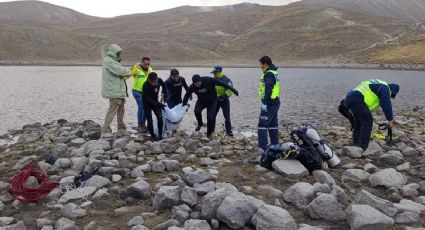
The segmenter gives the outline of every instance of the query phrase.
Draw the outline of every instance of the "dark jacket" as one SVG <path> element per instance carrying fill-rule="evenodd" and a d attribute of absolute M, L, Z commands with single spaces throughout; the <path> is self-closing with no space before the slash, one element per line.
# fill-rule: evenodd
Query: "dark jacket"
<path fill-rule="evenodd" d="M 158 83 L 156 86 L 152 86 L 147 80 L 143 86 L 143 93 L 142 100 L 144 105 L 147 105 L 153 107 L 161 107 L 162 105 L 159 101 L 159 95 L 158 97 L 159 92 L 159 88 L 162 87 L 162 91 L 164 95 L 164 98 L 167 98 L 167 90 L 164 81 L 160 78 L 158 78 Z"/>
<path fill-rule="evenodd" d="M 370 84 L 370 88 L 378 97 L 380 102 L 380 106 L 382 109 L 384 113 L 387 120 L 389 121 L 393 120 L 393 114 L 391 98 L 390 89 L 386 85 L 377 83 L 379 84 Z M 347 98 L 349 98 L 353 100 L 357 100 L 360 102 L 364 103 L 364 98 L 362 94 L 358 91 L 354 90 L 352 90 L 347 94 Z"/>
<path fill-rule="evenodd" d="M 217 100 L 217 95 L 216 91 L 215 86 L 222 86 L 227 89 L 234 91 L 235 89 L 232 87 L 222 82 L 210 77 L 201 77 L 201 83 L 202 81 L 200 88 L 196 88 L 192 83 L 189 87 L 188 90 L 185 95 L 183 101 L 183 105 L 186 105 L 193 92 L 197 95 L 199 101 L 206 103 L 208 103 Z"/>
<path fill-rule="evenodd" d="M 272 92 L 273 88 L 276 83 L 276 79 L 273 73 L 269 72 L 266 71 L 271 70 L 277 70 L 278 68 L 272 64 L 264 71 L 265 75 L 264 77 L 265 89 L 265 95 L 263 101 L 262 99 L 262 103 L 267 105 L 274 106 L 280 105 L 280 100 L 278 96 L 276 99 L 271 99 Z"/>
<path fill-rule="evenodd" d="M 180 76 L 179 75 L 179 79 L 176 81 L 175 81 L 170 77 L 166 80 L 165 84 L 167 88 L 167 92 L 168 100 L 172 99 L 177 100 L 181 100 L 182 94 L 182 89 L 183 87 L 186 91 L 188 90 L 188 86 L 184 78 Z"/>

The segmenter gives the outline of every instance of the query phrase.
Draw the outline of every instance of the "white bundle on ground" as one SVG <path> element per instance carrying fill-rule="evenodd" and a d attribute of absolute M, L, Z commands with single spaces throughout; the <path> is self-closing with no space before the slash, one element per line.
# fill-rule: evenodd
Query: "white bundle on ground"
<path fill-rule="evenodd" d="M 163 114 L 164 123 L 163 132 L 164 137 L 168 137 L 169 136 L 175 131 L 179 129 L 180 125 L 181 122 L 185 114 L 188 110 L 188 106 L 183 106 L 182 102 L 171 109 L 167 105 L 164 109 Z M 157 123 L 158 122 L 154 121 L 154 131 L 157 136 L 158 134 L 157 127 Z"/>

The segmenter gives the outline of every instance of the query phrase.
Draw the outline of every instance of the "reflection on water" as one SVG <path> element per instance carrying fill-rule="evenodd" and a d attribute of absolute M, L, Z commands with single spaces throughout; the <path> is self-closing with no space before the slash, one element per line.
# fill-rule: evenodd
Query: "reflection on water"
<path fill-rule="evenodd" d="M 7 129 L 20 128 L 24 124 L 36 122 L 47 122 L 61 118 L 71 121 L 81 121 L 85 119 L 90 119 L 102 123 L 109 102 L 101 97 L 101 67 L 55 67 L 33 66 L 2 66 L 0 70 L 0 133 L 4 133 Z M 340 101 L 348 90 L 356 86 L 360 81 L 372 78 L 377 78 L 401 84 L 401 91 L 394 103 L 396 110 L 408 108 L 424 104 L 425 96 L 425 73 L 412 71 L 368 70 L 328 69 L 280 69 L 282 79 L 282 103 L 279 115 L 280 121 L 289 122 L 298 122 L 303 121 L 324 123 L 340 122 L 341 118 L 336 109 Z M 239 97 L 233 96 L 231 100 L 231 113 L 233 126 L 245 130 L 256 127 L 260 103 L 257 97 L 257 89 L 260 70 L 256 68 L 224 68 L 225 73 L 233 80 L 234 86 L 241 92 Z M 130 97 L 127 101 L 125 121 L 131 126 L 136 126 L 136 105 L 130 91 Z M 181 74 L 190 82 L 192 74 L 210 75 L 210 68 L 179 68 Z M 194 129 L 193 105 L 181 126 L 186 129 Z M 221 111 L 218 116 L 217 131 L 225 130 Z M 162 70 L 158 72 L 160 77 L 167 78 L 169 71 Z M 130 90 L 132 81 L 128 80 Z M 194 105 L 196 97 L 190 104 Z"/>

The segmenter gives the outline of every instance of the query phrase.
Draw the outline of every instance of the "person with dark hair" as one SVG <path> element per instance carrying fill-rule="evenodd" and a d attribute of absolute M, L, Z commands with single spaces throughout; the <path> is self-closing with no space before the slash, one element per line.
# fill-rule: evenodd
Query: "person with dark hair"
<path fill-rule="evenodd" d="M 131 75 L 131 71 L 120 63 L 121 61 L 121 53 L 122 49 L 116 44 L 113 44 L 108 47 L 107 55 L 104 58 L 102 68 L 102 90 L 101 88 L 102 97 L 109 99 L 109 106 L 102 129 L 102 135 L 104 136 L 113 134 L 110 125 L 113 120 L 116 115 L 117 117 L 117 127 L 119 132 L 124 132 L 127 128 L 123 120 L 125 111 L 125 100 L 128 96 L 127 90 L 126 79 Z"/>
<path fill-rule="evenodd" d="M 207 111 L 207 137 L 210 138 L 215 129 L 215 116 L 217 104 L 217 95 L 216 91 L 215 86 L 221 86 L 232 91 L 235 95 L 239 95 L 238 91 L 231 86 L 215 79 L 210 77 L 201 77 L 197 74 L 192 77 L 192 83 L 189 88 L 184 97 L 183 101 L 183 105 L 187 105 L 187 103 L 192 94 L 195 93 L 198 98 L 194 110 L 195 115 L 197 122 L 197 127 L 194 131 L 199 131 L 203 125 L 202 116 L 202 112 L 206 107 Z"/>
<path fill-rule="evenodd" d="M 395 84 L 389 84 L 384 81 L 376 79 L 371 79 L 363 82 L 347 94 L 345 101 L 347 107 L 354 116 L 353 133 L 353 145 L 360 147 L 364 150 L 368 149 L 373 123 L 373 118 L 371 112 L 376 110 L 380 105 L 388 122 L 388 127 L 393 128 L 393 114 L 391 98 L 395 98 L 399 91 L 399 85 Z"/>
<path fill-rule="evenodd" d="M 178 104 L 182 103 L 182 89 L 183 87 L 187 93 L 188 87 L 188 86 L 185 80 L 182 76 L 179 75 L 179 71 L 176 69 L 172 69 L 170 72 L 170 76 L 165 82 L 167 89 L 168 98 L 167 99 L 167 104 L 170 109 L 174 108 Z"/>
<path fill-rule="evenodd" d="M 143 86 L 144 84 L 147 80 L 149 74 L 153 71 L 150 65 L 150 58 L 148 57 L 143 57 L 140 63 L 135 64 L 133 68 L 132 69 L 133 83 L 132 92 L 136 102 L 138 108 L 137 113 L 137 118 L 138 126 L 137 128 L 138 132 L 144 132 L 146 129 L 145 123 L 146 121 L 146 117 L 144 111 L 142 100 L 143 94 Z"/>
<path fill-rule="evenodd" d="M 258 94 L 261 101 L 261 110 L 259 118 L 258 127 L 258 147 L 265 151 L 268 146 L 268 136 L 270 136 L 271 145 L 276 145 L 279 143 L 278 120 L 278 113 L 280 105 L 280 79 L 278 69 L 272 62 L 271 58 L 267 56 L 264 56 L 259 59 L 260 64 L 263 74 L 261 75 L 260 82 L 258 89 Z"/>
<path fill-rule="evenodd" d="M 215 116 L 217 117 L 218 113 L 221 107 L 225 121 L 225 125 L 226 133 L 227 136 L 233 136 L 231 123 L 230 112 L 230 102 L 229 97 L 233 95 L 232 91 L 228 90 L 221 86 L 216 86 L 217 97 L 217 106 Z M 215 74 L 214 75 L 214 78 L 228 85 L 233 87 L 233 84 L 230 78 L 227 77 L 223 72 L 223 68 L 220 66 L 216 66 L 211 73 Z"/>
<path fill-rule="evenodd" d="M 147 82 L 143 86 L 143 106 L 147 121 L 148 125 L 148 129 L 150 134 L 153 141 L 162 140 L 163 124 L 163 120 L 162 111 L 165 107 L 165 105 L 159 102 L 159 98 L 158 94 L 161 86 L 163 95 L 164 93 L 164 98 L 167 98 L 167 90 L 165 84 L 161 78 L 159 78 L 155 72 L 149 74 Z M 157 119 L 158 132 L 158 136 L 155 135 L 153 127 L 153 123 L 152 112 L 154 113 Z"/>

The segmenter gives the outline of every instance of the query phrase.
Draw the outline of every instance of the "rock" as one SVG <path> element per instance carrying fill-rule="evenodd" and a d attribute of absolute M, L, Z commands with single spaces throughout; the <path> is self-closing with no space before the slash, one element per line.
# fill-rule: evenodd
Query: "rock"
<path fill-rule="evenodd" d="M 42 227 L 47 226 L 53 225 L 53 221 L 50 220 L 46 218 L 41 218 L 36 220 L 37 229 L 41 229 Z"/>
<path fill-rule="evenodd" d="M 37 178 L 33 176 L 29 176 L 31 177 L 28 177 L 24 184 L 25 187 L 30 188 L 35 188 L 39 186 Z"/>
<path fill-rule="evenodd" d="M 382 154 L 383 150 L 381 146 L 377 143 L 373 141 L 372 140 L 369 144 L 368 149 L 364 151 L 361 155 L 366 158 L 378 156 Z"/>
<path fill-rule="evenodd" d="M 30 156 L 25 156 L 23 157 L 19 160 L 17 162 L 12 168 L 12 169 L 17 170 L 21 170 L 29 163 L 36 160 L 38 157 L 36 155 L 32 155 Z"/>
<path fill-rule="evenodd" d="M 209 181 L 201 184 L 195 183 L 193 187 L 196 191 L 198 195 L 202 196 L 210 192 L 215 190 L 215 183 L 213 181 Z"/>
<path fill-rule="evenodd" d="M 201 169 L 197 169 L 196 171 L 190 172 L 182 175 L 182 180 L 187 184 L 190 186 L 192 186 L 196 183 L 202 183 L 213 180 L 214 179 L 212 175 L 208 172 Z"/>
<path fill-rule="evenodd" d="M 292 204 L 296 206 L 297 208 L 302 209 L 314 199 L 314 190 L 312 185 L 308 183 L 304 182 L 299 182 L 291 186 L 283 193 L 283 197 L 285 201 Z"/>
<path fill-rule="evenodd" d="M 180 211 L 173 212 L 175 213 L 173 214 L 172 219 L 173 219 L 177 220 L 180 224 L 181 226 L 189 217 L 189 213 L 182 211 L 178 210 Z"/>
<path fill-rule="evenodd" d="M 112 146 L 113 149 L 120 149 L 120 150 L 126 146 L 129 142 L 129 139 L 127 137 L 123 137 L 121 138 L 115 139 Z"/>
<path fill-rule="evenodd" d="M 201 208 L 201 215 L 204 219 L 208 220 L 215 219 L 217 218 L 216 213 L 218 208 L 222 202 L 227 196 L 236 191 L 237 190 L 233 190 L 226 188 L 221 188 L 209 193 L 203 197 Z"/>
<path fill-rule="evenodd" d="M 322 230 L 324 229 L 316 227 L 306 224 L 299 224 L 298 226 L 298 230 Z"/>
<path fill-rule="evenodd" d="M 408 184 L 410 185 L 406 185 L 401 188 L 400 191 L 403 197 L 405 197 L 413 199 L 419 195 L 419 193 L 417 189 L 419 188 L 419 184 L 418 186 L 414 186 L 414 184 Z"/>
<path fill-rule="evenodd" d="M 70 167 L 72 163 L 70 159 L 66 158 L 59 158 L 55 163 L 56 166 L 62 168 L 68 168 Z"/>
<path fill-rule="evenodd" d="M 332 185 L 331 189 L 331 194 L 334 195 L 334 196 L 340 204 L 343 204 L 344 206 L 348 206 L 349 204 L 348 200 L 347 195 L 343 189 L 340 186 L 336 185 Z"/>
<path fill-rule="evenodd" d="M 244 226 L 249 222 L 252 216 L 262 204 L 264 206 L 264 202 L 254 198 L 246 195 L 240 192 L 234 192 L 226 197 L 220 205 L 217 210 L 217 219 L 223 222 L 232 228 L 240 228 Z"/>
<path fill-rule="evenodd" d="M 108 151 L 111 147 L 109 141 L 105 140 L 91 140 L 87 142 L 82 146 L 82 147 L 86 156 L 90 154 L 92 152 L 98 150 Z"/>
<path fill-rule="evenodd" d="M 406 156 L 417 156 L 419 154 L 418 151 L 411 147 L 406 147 L 402 152 L 403 155 Z"/>
<path fill-rule="evenodd" d="M 183 229 L 188 230 L 211 230 L 211 228 L 207 221 L 203 220 L 196 220 L 193 219 L 185 221 L 183 228 Z"/>
<path fill-rule="evenodd" d="M 379 161 L 382 165 L 383 164 L 391 166 L 396 166 L 401 164 L 405 161 L 403 157 L 399 155 L 395 154 L 384 154 L 380 156 Z"/>
<path fill-rule="evenodd" d="M 79 147 L 81 146 L 86 142 L 85 139 L 81 138 L 76 138 L 72 140 L 69 142 L 69 144 L 70 146 Z"/>
<path fill-rule="evenodd" d="M 194 188 L 187 186 L 185 186 L 182 191 L 181 196 L 181 200 L 185 203 L 190 206 L 193 206 L 197 204 L 197 192 Z"/>
<path fill-rule="evenodd" d="M 378 185 L 387 187 L 393 187 L 400 188 L 404 185 L 406 184 L 407 180 L 406 176 L 396 171 L 395 169 L 391 168 L 387 168 L 373 174 L 369 177 L 369 181 L 372 186 L 378 186 Z"/>
<path fill-rule="evenodd" d="M 40 140 L 43 135 L 43 132 L 39 131 L 32 131 L 34 132 L 23 133 L 19 138 L 17 142 L 19 144 L 27 144 Z"/>
<path fill-rule="evenodd" d="M 134 178 L 143 177 L 144 175 L 144 169 L 147 168 L 143 165 L 142 165 L 135 167 L 131 172 L 131 177 Z"/>
<path fill-rule="evenodd" d="M 86 181 L 86 186 L 93 186 L 99 189 L 109 186 L 111 182 L 110 181 L 109 179 L 98 175 L 94 175 Z"/>
<path fill-rule="evenodd" d="M 177 171 L 179 168 L 179 161 L 175 160 L 162 160 L 163 165 L 164 164 L 166 172 L 167 171 Z"/>
<path fill-rule="evenodd" d="M 69 218 L 77 218 L 81 217 L 86 216 L 86 211 L 79 206 L 73 203 L 68 203 L 61 208 L 60 212 L 64 217 Z"/>
<path fill-rule="evenodd" d="M 293 177 L 304 177 L 308 175 L 308 171 L 299 161 L 295 160 L 275 160 L 272 164 L 273 169 L 284 176 Z"/>
<path fill-rule="evenodd" d="M 411 170 L 410 169 L 410 162 L 406 162 L 396 167 L 396 170 L 400 172 L 407 171 Z"/>
<path fill-rule="evenodd" d="M 282 198 L 283 194 L 283 192 L 268 185 L 261 185 L 256 188 L 259 190 L 261 194 L 265 194 L 267 197 L 272 198 Z"/>
<path fill-rule="evenodd" d="M 110 194 L 108 192 L 107 188 L 103 188 L 99 190 L 93 195 L 92 200 L 97 200 L 104 199 L 110 196 Z"/>
<path fill-rule="evenodd" d="M 378 229 L 383 230 L 392 228 L 394 224 L 394 220 L 380 212 L 374 208 L 370 206 L 366 205 L 359 205 L 353 204 L 346 209 L 347 218 L 347 222 L 348 222 L 352 230 L 369 229 Z"/>
<path fill-rule="evenodd" d="M 213 219 L 211 220 L 211 224 L 214 230 L 215 229 L 219 229 L 220 228 L 220 224 L 218 220 L 217 219 Z"/>
<path fill-rule="evenodd" d="M 72 164 L 72 169 L 78 170 L 82 170 L 89 162 L 89 159 L 87 157 L 83 156 L 81 157 L 75 157 L 71 158 Z"/>
<path fill-rule="evenodd" d="M 165 171 L 165 164 L 164 166 L 163 162 L 159 161 L 161 162 L 154 162 L 152 165 L 152 171 L 154 172 L 161 173 Z"/>
<path fill-rule="evenodd" d="M 328 185 L 336 184 L 336 183 L 333 177 L 325 171 L 321 170 L 316 170 L 312 173 L 316 181 L 323 184 L 330 184 Z"/>
<path fill-rule="evenodd" d="M 94 221 L 92 221 L 84 227 L 84 230 L 96 230 L 101 229 L 101 227 L 97 225 L 98 224 Z"/>
<path fill-rule="evenodd" d="M 322 184 L 318 182 L 316 182 L 313 186 L 314 195 L 315 194 L 321 193 L 325 193 L 327 194 L 331 192 L 331 189 L 329 185 L 327 184 Z"/>
<path fill-rule="evenodd" d="M 209 158 L 201 158 L 200 161 L 200 166 L 207 166 L 214 165 L 215 163 L 215 161 L 208 157 Z"/>
<path fill-rule="evenodd" d="M 153 203 L 152 205 L 154 210 L 159 211 L 160 211 L 171 208 L 172 207 L 180 204 L 181 200 L 181 189 L 177 186 L 162 186 L 157 193 L 154 198 Z"/>
<path fill-rule="evenodd" d="M 362 155 L 363 149 L 359 147 L 353 146 L 344 146 L 342 149 L 342 153 L 350 157 L 350 158 L 354 158 L 357 159 L 362 157 Z"/>
<path fill-rule="evenodd" d="M 116 183 L 120 181 L 122 179 L 121 175 L 115 174 L 113 174 L 112 177 L 112 182 Z"/>
<path fill-rule="evenodd" d="M 389 201 L 375 196 L 369 192 L 365 190 L 361 190 L 356 196 L 352 203 L 355 204 L 368 205 L 374 208 L 390 217 L 394 217 L 397 213 L 397 209 L 393 203 Z"/>
<path fill-rule="evenodd" d="M 158 225 L 153 229 L 156 230 L 167 230 L 171 227 L 174 226 L 178 226 L 179 224 L 179 222 L 177 220 L 171 219 L 165 222 Z"/>
<path fill-rule="evenodd" d="M 378 171 L 379 171 L 378 166 L 377 168 L 374 164 L 368 163 L 364 166 L 364 170 L 369 173 L 374 173 Z"/>
<path fill-rule="evenodd" d="M 79 229 L 76 225 L 75 222 L 66 218 L 60 218 L 60 219 L 56 221 L 55 225 L 55 229 L 70 229 L 74 230 Z"/>
<path fill-rule="evenodd" d="M 123 199 L 130 197 L 132 197 L 138 199 L 149 199 L 151 196 L 151 189 L 149 183 L 143 180 L 140 180 L 120 191 L 120 197 Z"/>
<path fill-rule="evenodd" d="M 52 146 L 52 154 L 57 157 L 68 157 L 68 145 L 61 143 L 59 143 Z"/>
<path fill-rule="evenodd" d="M 132 218 L 127 224 L 127 226 L 132 227 L 130 226 L 142 225 L 144 224 L 144 220 L 142 216 L 136 216 Z"/>
<path fill-rule="evenodd" d="M 0 217 L 0 227 L 6 226 L 11 224 L 14 220 L 14 218 L 12 217 Z"/>
<path fill-rule="evenodd" d="M 413 224 L 419 222 L 419 218 L 420 218 L 419 214 L 410 212 L 402 212 L 404 213 L 399 213 L 395 218 L 395 222 L 398 224 Z"/>
<path fill-rule="evenodd" d="M 291 215 L 286 210 L 276 206 L 268 205 L 262 205 L 252 217 L 252 222 L 257 230 L 296 230 L 297 226 L 295 221 Z"/>
<path fill-rule="evenodd" d="M 335 197 L 333 195 L 327 194 L 321 194 L 309 204 L 304 208 L 304 212 L 310 217 L 313 219 L 323 219 L 329 221 L 341 221 L 346 219 L 346 216 L 344 212 L 343 205 L 339 204 Z"/>
<path fill-rule="evenodd" d="M 82 199 L 89 196 L 93 194 L 98 189 L 94 186 L 86 186 L 84 187 L 75 189 L 67 192 L 63 195 L 60 198 L 58 202 L 61 203 L 67 203 L 67 202 L 79 199 Z"/>
<path fill-rule="evenodd" d="M 131 213 L 138 212 L 140 211 L 140 207 L 138 206 L 126 206 L 118 208 L 113 211 L 113 215 L 114 217 L 118 217 L 126 215 L 127 216 Z"/>
<path fill-rule="evenodd" d="M 363 170 L 359 169 L 348 169 L 343 173 L 342 180 L 344 182 L 349 182 L 347 181 L 354 182 L 364 182 L 368 181 L 370 174 L 367 172 Z"/>
<path fill-rule="evenodd" d="M 141 151 L 142 149 L 142 147 L 140 143 L 134 142 L 130 142 L 132 143 L 127 144 L 125 148 L 131 153 L 137 153 Z"/>
<path fill-rule="evenodd" d="M 27 229 L 23 221 L 19 221 L 18 223 L 11 225 L 10 225 L 3 227 L 0 228 L 2 230 L 25 230 Z"/>
<path fill-rule="evenodd" d="M 242 186 L 241 191 L 242 192 L 248 195 L 252 193 L 253 192 L 253 188 L 249 186 Z"/>
<path fill-rule="evenodd" d="M 420 204 L 407 199 L 403 199 L 397 204 L 395 204 L 396 208 L 400 211 L 398 212 L 410 212 L 419 214 L 424 211 L 425 211 L 425 205 Z"/>
<path fill-rule="evenodd" d="M 420 197 L 416 197 L 415 202 L 420 204 L 425 205 L 425 196 L 418 196 Z"/>

